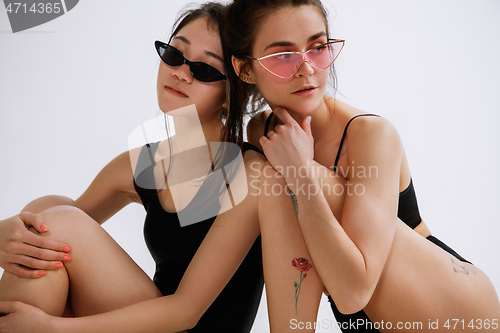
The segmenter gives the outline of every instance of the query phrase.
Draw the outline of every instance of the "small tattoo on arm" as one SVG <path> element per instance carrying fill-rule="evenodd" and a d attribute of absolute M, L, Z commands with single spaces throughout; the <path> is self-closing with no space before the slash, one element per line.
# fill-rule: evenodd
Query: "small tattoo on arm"
<path fill-rule="evenodd" d="M 461 273 L 467 275 L 469 275 L 469 273 L 476 274 L 476 272 L 471 268 L 463 264 L 459 263 L 454 260 L 454 258 L 451 258 L 451 261 L 453 265 L 453 269 L 455 273 Z"/>
<path fill-rule="evenodd" d="M 307 275 L 307 271 L 312 267 L 312 264 L 308 263 L 308 260 L 304 258 L 294 258 L 296 259 L 292 260 L 292 265 L 297 268 L 300 272 L 300 275 L 299 282 L 294 282 L 293 284 L 295 288 L 295 307 L 297 318 L 298 320 L 298 312 L 297 305 L 302 283 L 304 279 Z"/>
<path fill-rule="evenodd" d="M 298 217 L 298 203 L 297 198 L 293 191 L 287 186 L 288 191 L 290 192 L 290 196 L 292 200 L 295 212 Z"/>

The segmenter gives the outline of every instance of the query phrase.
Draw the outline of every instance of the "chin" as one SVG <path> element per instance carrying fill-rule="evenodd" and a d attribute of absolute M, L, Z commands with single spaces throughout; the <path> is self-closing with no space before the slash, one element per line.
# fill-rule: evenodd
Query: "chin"
<path fill-rule="evenodd" d="M 305 97 L 291 96 L 288 95 L 284 96 L 280 96 L 279 98 L 282 103 L 278 101 L 274 102 L 269 100 L 268 104 L 273 108 L 278 107 L 282 107 L 289 111 L 293 113 L 306 115 L 311 113 L 315 111 L 321 104 L 323 102 L 324 92 L 323 90 L 315 92 L 314 96 Z"/>
<path fill-rule="evenodd" d="M 171 112 L 176 110 L 187 106 L 193 103 L 183 102 L 185 103 L 183 103 L 179 101 L 174 101 L 170 99 L 165 99 L 161 101 L 160 100 L 158 104 L 161 111 L 166 114 L 170 114 Z"/>
<path fill-rule="evenodd" d="M 289 111 L 297 114 L 306 115 L 310 114 L 317 110 L 323 100 L 323 98 L 319 98 L 321 99 L 307 100 L 298 103 L 290 104 L 290 108 L 288 109 Z"/>

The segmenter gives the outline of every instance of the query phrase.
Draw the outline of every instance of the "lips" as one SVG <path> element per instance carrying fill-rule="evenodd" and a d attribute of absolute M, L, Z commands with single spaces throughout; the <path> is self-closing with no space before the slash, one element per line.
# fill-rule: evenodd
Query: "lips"
<path fill-rule="evenodd" d="M 165 88 L 168 92 L 176 96 L 181 97 L 187 98 L 188 96 L 180 87 L 172 85 L 169 85 L 165 86 Z"/>
<path fill-rule="evenodd" d="M 314 93 L 317 89 L 317 87 L 313 85 L 305 85 L 307 86 L 303 86 L 299 89 L 293 92 L 292 94 L 300 96 L 308 96 Z"/>

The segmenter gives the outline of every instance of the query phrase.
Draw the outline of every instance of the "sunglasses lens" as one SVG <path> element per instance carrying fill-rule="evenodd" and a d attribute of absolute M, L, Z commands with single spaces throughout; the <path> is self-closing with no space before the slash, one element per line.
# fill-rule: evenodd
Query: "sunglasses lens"
<path fill-rule="evenodd" d="M 172 66 L 179 66 L 185 63 L 189 65 L 191 73 L 196 80 L 203 82 L 212 82 L 221 80 L 225 80 L 226 76 L 213 67 L 207 64 L 200 62 L 191 62 L 185 59 L 182 53 L 174 47 L 159 41 L 155 41 L 155 45 L 158 53 L 160 57 L 167 65 Z"/>
<path fill-rule="evenodd" d="M 194 78 L 200 81 L 205 82 L 211 82 L 221 80 L 224 78 L 223 74 L 221 73 L 213 67 L 208 65 L 204 63 L 192 63 L 190 67 L 191 67 L 191 72 Z"/>
<path fill-rule="evenodd" d="M 161 45 L 158 49 L 158 51 L 162 60 L 168 65 L 173 66 L 177 66 L 183 63 L 183 57 L 182 53 L 173 47 L 169 45 Z"/>
<path fill-rule="evenodd" d="M 327 44 L 320 47 L 314 48 L 305 53 L 304 55 L 299 53 L 284 53 L 259 60 L 262 65 L 268 70 L 274 74 L 283 78 L 287 78 L 293 75 L 302 63 L 304 59 L 317 69 L 326 69 L 332 64 L 342 49 L 344 44 L 343 42 L 334 42 L 336 43 Z"/>
<path fill-rule="evenodd" d="M 306 58 L 311 64 L 313 66 L 319 69 L 325 69 L 329 67 L 333 62 L 335 58 L 334 55 L 334 50 L 331 44 L 321 47 L 312 49 L 306 54 Z"/>
<path fill-rule="evenodd" d="M 287 53 L 283 53 L 285 54 L 280 54 L 259 60 L 262 65 L 268 70 L 278 76 L 283 77 L 288 77 L 292 75 L 295 71 L 302 61 L 302 54 Z"/>

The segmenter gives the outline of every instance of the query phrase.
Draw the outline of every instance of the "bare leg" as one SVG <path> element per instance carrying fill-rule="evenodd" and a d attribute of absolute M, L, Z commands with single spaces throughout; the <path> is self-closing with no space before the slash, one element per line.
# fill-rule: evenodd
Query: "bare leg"
<path fill-rule="evenodd" d="M 68 197 L 56 195 L 47 195 L 36 199 L 27 204 L 22 210 L 22 212 L 28 212 L 32 213 L 37 214 L 48 209 L 56 206 L 65 205 L 73 206 L 77 207 L 76 202 L 72 199 Z"/>
<path fill-rule="evenodd" d="M 78 209 L 70 206 L 57 206 L 41 213 L 50 230 L 45 236 L 58 240 L 64 240 L 72 245 L 72 261 L 65 264 L 65 268 L 55 271 L 48 271 L 47 276 L 37 279 L 27 279 L 19 278 L 12 274 L 5 272 L 0 282 L 0 300 L 19 300 L 38 307 L 50 314 L 61 316 L 66 306 L 69 289 L 71 302 L 75 315 L 82 316 L 105 312 L 126 306 L 141 301 L 161 296 L 159 291 L 150 279 L 105 231 L 105 230 L 86 214 Z"/>
<path fill-rule="evenodd" d="M 307 322 L 313 325 L 316 321 L 319 304 L 322 292 L 324 288 L 309 254 L 298 223 L 291 197 L 285 193 L 285 183 L 280 176 L 276 177 L 269 169 L 261 175 L 261 190 L 258 202 L 259 216 L 263 249 L 263 264 L 271 332 L 284 332 L 295 331 L 299 328 L 306 328 Z M 307 259 L 307 265 L 304 261 L 297 264 L 296 259 Z M 301 331 L 314 332 L 314 329 L 305 329 Z M 294 261 L 299 267 L 293 266 Z M 298 268 L 307 270 L 303 272 Z"/>
<path fill-rule="evenodd" d="M 57 241 L 41 237 L 37 233 L 46 233 L 46 229 L 41 215 L 34 215 L 54 206 L 67 205 L 74 206 L 78 205 L 73 200 L 67 197 L 51 195 L 36 199 L 31 202 L 23 209 L 19 215 L 11 217 L 2 223 L 2 240 L 0 265 L 6 270 L 20 277 L 31 278 L 36 278 L 46 273 L 46 270 L 55 270 L 59 269 L 63 266 L 62 262 L 71 259 L 70 250 L 67 243 Z M 29 231 L 25 228 L 29 228 L 32 232 Z"/>
<path fill-rule="evenodd" d="M 51 315 L 58 316 L 62 316 L 66 307 L 69 289 L 69 282 L 67 274 L 64 268 L 59 270 L 48 272 L 47 276 L 37 279 L 20 278 L 10 272 L 4 271 L 0 283 L 0 301 L 21 301 L 39 308 Z"/>

